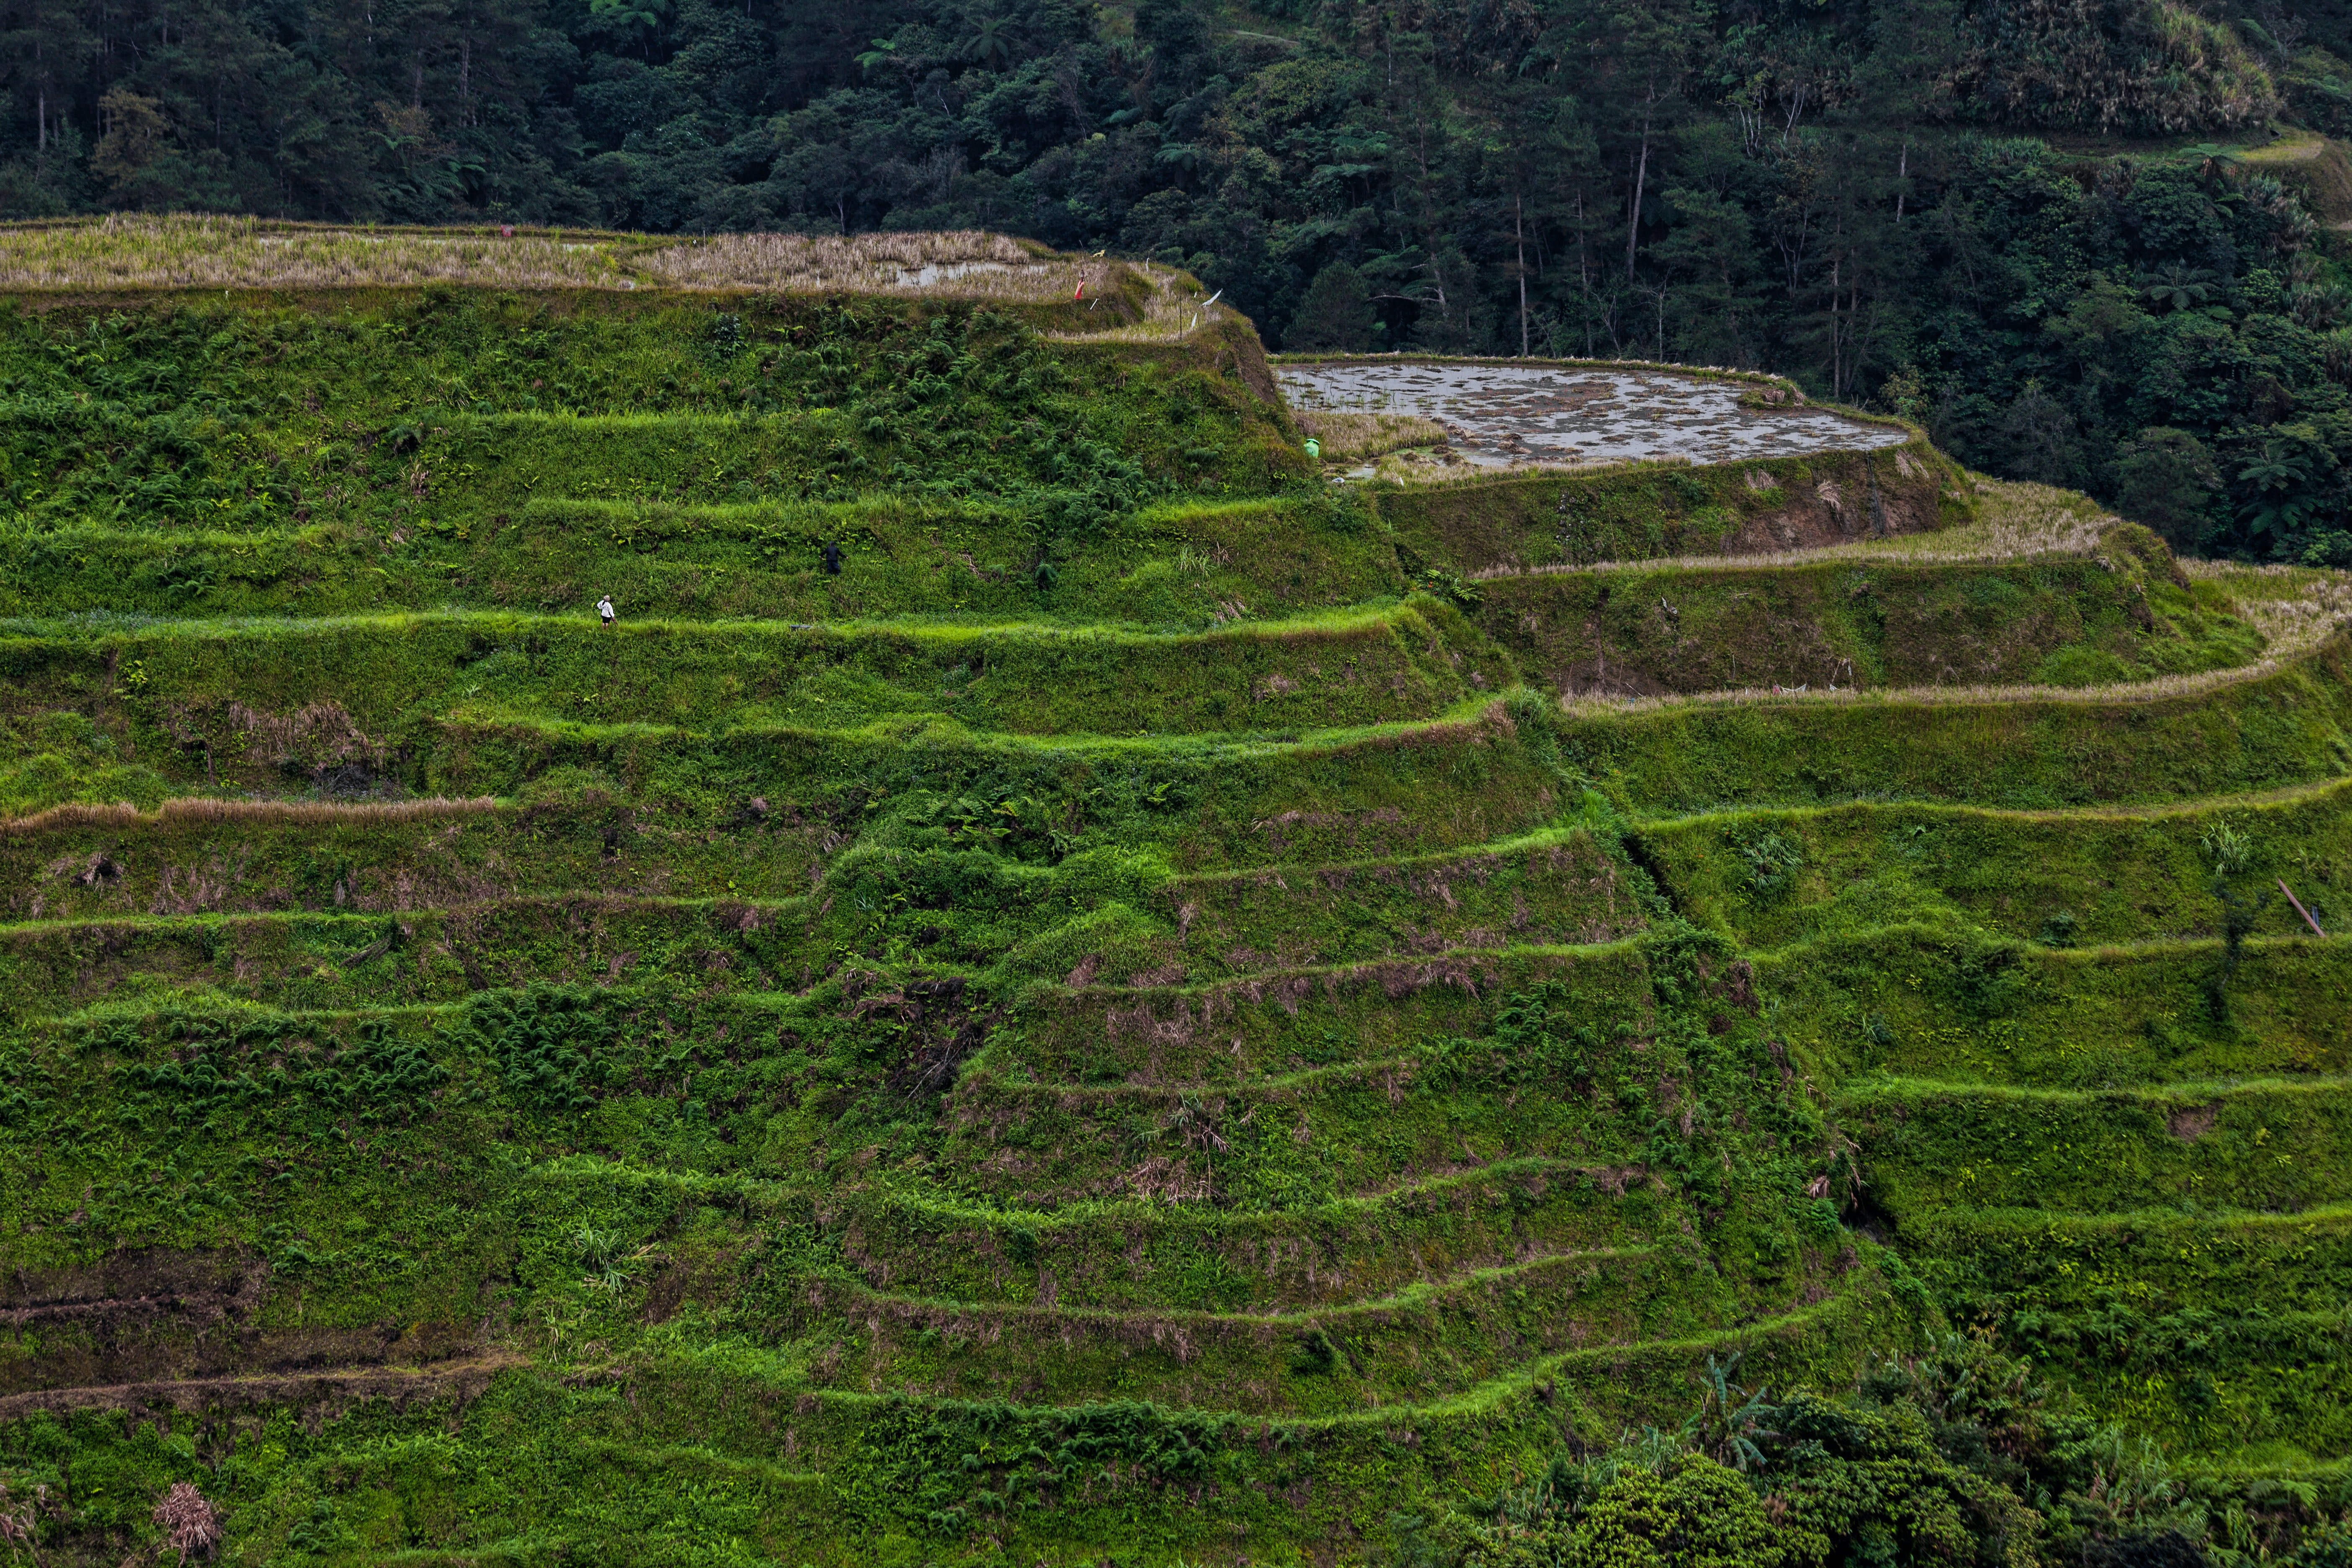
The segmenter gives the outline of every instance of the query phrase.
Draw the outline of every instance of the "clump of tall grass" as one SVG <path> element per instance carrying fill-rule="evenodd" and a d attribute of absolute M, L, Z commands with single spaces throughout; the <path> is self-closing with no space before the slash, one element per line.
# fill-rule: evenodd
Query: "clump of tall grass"
<path fill-rule="evenodd" d="M 2252 861 L 2253 855 L 2252 842 L 2248 834 L 2225 817 L 2216 817 L 2200 837 L 2200 843 L 2219 873 L 2233 874 L 2243 871 Z"/>
<path fill-rule="evenodd" d="M 1297 410 L 1294 415 L 1300 427 L 1320 443 L 1322 457 L 1333 460 L 1370 458 L 1405 448 L 1440 445 L 1447 439 L 1444 426 L 1434 420 L 1413 415 Z"/>

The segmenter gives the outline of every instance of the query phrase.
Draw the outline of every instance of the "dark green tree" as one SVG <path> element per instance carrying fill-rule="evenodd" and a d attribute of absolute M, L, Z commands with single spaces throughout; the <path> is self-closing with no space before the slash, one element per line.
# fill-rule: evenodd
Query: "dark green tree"
<path fill-rule="evenodd" d="M 2176 551 L 2194 552 L 2212 521 L 2210 507 L 2222 488 L 2211 452 L 2188 431 L 2158 426 L 2145 429 L 2118 447 L 2115 489 L 2116 503 L 2126 515 L 2158 531 Z"/>
<path fill-rule="evenodd" d="M 1335 262 L 1318 270 L 1283 336 L 1284 348 L 1296 351 L 1326 350 L 1361 352 L 1375 347 L 1378 324 L 1372 307 L 1370 289 L 1360 271 L 1346 262 Z"/>

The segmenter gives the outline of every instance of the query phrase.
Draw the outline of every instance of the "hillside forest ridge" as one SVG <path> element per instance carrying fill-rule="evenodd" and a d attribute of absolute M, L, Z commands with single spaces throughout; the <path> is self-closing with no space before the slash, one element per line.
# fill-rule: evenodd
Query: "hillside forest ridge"
<path fill-rule="evenodd" d="M 2344 265 L 2352 205 L 2352 13 L 2336 0 L 1862 0 L 1829 5 L 1768 0 L 435 0 L 391 5 L 165 0 L 8 0 L 0 16 L 0 216 L 191 210 L 346 223 L 554 226 L 667 233 L 991 230 L 1187 268 L 1280 348 L 1630 357 L 1768 371 L 1822 397 L 1903 415 L 1980 472 L 2086 490 L 2190 553 L 2308 564 L 2352 565 L 2352 341 Z"/>
<path fill-rule="evenodd" d="M 2352 10 L 2271 0 L 0 0 L 0 1555 L 37 1567 L 672 1568 L 2352 1568 Z"/>

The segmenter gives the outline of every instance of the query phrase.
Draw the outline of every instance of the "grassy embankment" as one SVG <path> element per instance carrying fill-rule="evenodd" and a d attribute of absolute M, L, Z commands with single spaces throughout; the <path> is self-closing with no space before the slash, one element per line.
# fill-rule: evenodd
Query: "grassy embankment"
<path fill-rule="evenodd" d="M 1438 1513 L 1633 1424 L 1678 1422 L 1710 1353 L 1773 1388 L 1838 1390 L 1941 1321 L 2035 1352 L 2083 1405 L 2216 1466 L 2341 1458 L 2344 963 L 2263 890 L 2284 876 L 2332 931 L 2352 865 L 2342 789 L 2352 731 L 2333 578 L 2179 571 L 2149 537 L 2042 493 L 1976 489 L 1929 448 L 1334 494 L 1307 471 L 1243 324 L 1164 331 L 1166 280 L 1106 278 L 1106 298 L 762 291 L 621 249 L 608 272 L 472 288 L 210 291 L 26 292 L 3 330 L 0 824 L 0 1479 L 55 1488 L 49 1560 L 119 1562 L 167 1481 L 194 1479 L 228 1510 L 230 1560 L 935 1562 L 996 1555 L 1357 1561 L 1387 1548 L 1394 1511 Z"/>

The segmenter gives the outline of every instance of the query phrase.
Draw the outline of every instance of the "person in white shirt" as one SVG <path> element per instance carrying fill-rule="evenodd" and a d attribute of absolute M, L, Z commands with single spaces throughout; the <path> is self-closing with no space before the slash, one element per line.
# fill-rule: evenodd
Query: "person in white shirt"
<path fill-rule="evenodd" d="M 613 625 L 615 617 L 615 612 L 611 597 L 607 595 L 600 598 L 596 606 L 601 618 L 601 626 L 608 628 Z"/>

